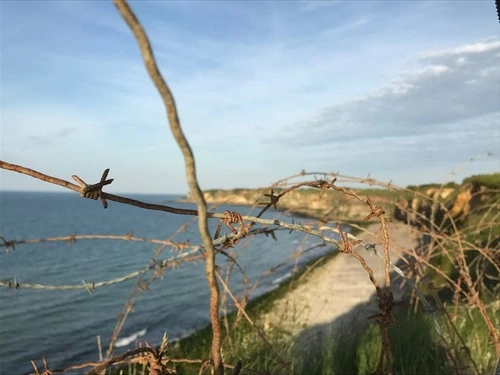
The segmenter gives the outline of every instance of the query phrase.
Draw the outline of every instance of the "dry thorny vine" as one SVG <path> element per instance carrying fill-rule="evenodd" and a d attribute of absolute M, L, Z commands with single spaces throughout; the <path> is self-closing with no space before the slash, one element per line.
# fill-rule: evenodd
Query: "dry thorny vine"
<path fill-rule="evenodd" d="M 104 360 L 100 362 L 88 362 L 60 369 L 50 369 L 47 360 L 43 358 L 43 370 L 32 360 L 32 364 L 36 374 L 48 375 L 83 368 L 92 367 L 88 374 L 99 374 L 110 366 L 137 363 L 149 368 L 149 373 L 155 375 L 172 373 L 171 364 L 187 362 L 200 364 L 200 374 L 207 366 L 212 368 L 216 374 L 223 374 L 225 368 L 231 368 L 234 374 L 239 374 L 243 364 L 229 365 L 223 363 L 221 352 L 220 297 L 219 284 L 233 301 L 239 313 L 245 317 L 274 355 L 283 370 L 290 371 L 289 365 L 273 347 L 264 333 L 245 311 L 246 298 L 239 300 L 232 292 L 216 266 L 216 254 L 221 254 L 238 266 L 245 278 L 244 271 L 233 256 L 225 251 L 244 238 L 262 234 L 269 235 L 276 239 L 274 232 L 278 230 L 298 231 L 318 237 L 322 242 L 305 251 L 331 244 L 337 246 L 340 252 L 355 257 L 366 271 L 375 288 L 380 312 L 375 316 L 382 329 L 382 347 L 376 370 L 377 374 L 390 373 L 392 368 L 388 330 L 394 320 L 393 307 L 397 304 L 391 291 L 391 269 L 397 272 L 412 289 L 426 309 L 433 314 L 436 329 L 445 342 L 447 342 L 435 317 L 436 309 L 430 304 L 411 278 L 407 277 L 401 269 L 390 262 L 390 242 L 387 226 L 389 219 L 382 208 L 373 204 L 369 198 L 360 196 L 356 192 L 337 185 L 338 179 L 380 186 L 390 189 L 405 190 L 390 183 L 383 183 L 370 178 L 358 179 L 335 173 L 330 181 L 326 179 L 302 182 L 291 185 L 276 195 L 273 187 L 283 186 L 290 178 L 279 181 L 270 188 L 270 193 L 262 194 L 269 199 L 257 216 L 246 216 L 234 211 L 208 212 L 205 200 L 197 181 L 194 158 L 188 142 L 182 130 L 173 96 L 158 67 L 148 38 L 140 23 L 125 0 L 114 0 L 115 5 L 136 38 L 147 70 L 164 103 L 172 133 L 183 154 L 190 194 L 197 206 L 196 210 L 184 209 L 144 202 L 103 192 L 103 188 L 112 183 L 114 179 L 108 179 L 109 168 L 104 171 L 99 182 L 89 185 L 76 175 L 71 176 L 79 185 L 22 166 L 0 161 L 0 168 L 17 172 L 75 191 L 83 197 L 94 200 L 100 199 L 104 208 L 108 207 L 108 200 L 145 209 L 198 217 L 199 230 L 203 245 L 194 246 L 173 241 L 173 236 L 167 240 L 149 239 L 137 237 L 132 233 L 124 236 L 108 235 L 74 235 L 41 239 L 23 240 L 10 240 L 0 237 L 0 246 L 14 250 L 16 245 L 46 242 L 65 241 L 69 244 L 78 240 L 101 239 L 150 242 L 160 245 L 151 261 L 145 268 L 111 280 L 95 282 L 84 282 L 79 285 L 48 285 L 23 283 L 16 280 L 0 280 L 0 286 L 17 289 L 26 288 L 59 290 L 76 289 L 85 289 L 91 292 L 97 288 L 137 278 L 136 285 L 117 322 Z M 128 351 L 120 355 L 112 356 L 114 345 L 139 293 L 144 290 L 169 267 L 195 260 L 205 260 L 207 282 L 210 288 L 210 318 L 213 334 L 210 359 L 174 359 L 167 356 L 167 339 L 156 349 L 151 344 Z M 303 187 L 318 189 L 320 199 L 327 190 L 334 190 L 351 197 L 367 205 L 370 211 L 364 220 L 379 219 L 383 233 L 384 253 L 383 258 L 385 266 L 385 280 L 383 288 L 379 285 L 364 258 L 354 250 L 359 245 L 369 249 L 370 245 L 343 231 L 341 227 L 305 225 L 261 218 L 270 207 L 277 208 L 280 199 L 288 193 Z M 478 297 L 477 287 L 470 275 L 465 257 L 464 245 L 479 252 L 496 267 L 500 267 L 495 257 L 486 250 L 481 249 L 462 238 L 448 209 L 436 199 L 433 206 L 442 209 L 450 221 L 457 237 L 441 236 L 439 228 L 431 218 L 420 218 L 429 221 L 432 239 L 438 244 L 449 240 L 459 248 L 458 259 L 464 287 L 442 274 L 458 294 L 462 293 L 472 305 L 477 307 L 486 323 L 498 352 L 500 352 L 498 334 L 486 311 L 485 305 Z M 430 261 L 431 254 L 421 255 L 414 251 L 409 254 L 417 261 L 429 268 L 434 267 Z M 175 248 L 181 254 L 167 259 L 158 258 L 165 246 Z M 220 219 L 212 240 L 206 223 L 209 218 Z M 323 173 L 303 171 L 295 177 L 309 175 L 325 175 Z M 220 237 L 223 224 L 232 232 Z M 340 235 L 340 240 L 326 235 L 327 230 Z M 424 193 L 412 192 L 424 199 L 430 199 Z M 270 268 L 269 275 L 285 263 Z M 144 277 L 151 271 L 151 275 L 144 282 Z M 264 226 L 259 228 L 253 228 L 256 223 Z M 450 318 L 449 323 L 456 329 Z"/>

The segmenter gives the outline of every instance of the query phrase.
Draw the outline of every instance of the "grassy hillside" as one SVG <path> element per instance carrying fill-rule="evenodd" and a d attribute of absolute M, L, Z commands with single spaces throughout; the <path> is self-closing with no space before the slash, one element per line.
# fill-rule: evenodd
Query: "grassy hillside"
<path fill-rule="evenodd" d="M 410 291 L 394 311 L 394 321 L 389 330 L 390 353 L 393 374 L 468 373 L 489 374 L 494 371 L 498 356 L 498 328 L 500 324 L 500 285 L 498 277 L 500 266 L 500 173 L 472 176 L 457 184 L 410 186 L 404 189 L 356 189 L 355 194 L 364 197 L 369 196 L 374 203 L 410 225 L 420 236 L 422 245 L 405 254 L 405 260 L 400 266 L 407 278 L 417 285 L 420 295 Z M 249 323 L 242 314 L 233 312 L 223 318 L 223 354 L 225 363 L 235 365 L 241 361 L 243 366 L 242 374 L 366 374 L 375 372 L 382 343 L 381 329 L 375 319 L 364 327 L 358 324 L 348 325 L 335 332 L 323 331 L 305 347 L 288 328 L 278 323 L 267 327 L 260 319 L 271 308 L 274 301 L 303 280 L 300 272 L 276 290 L 249 302 L 245 308 L 253 323 Z M 287 194 L 279 201 L 278 208 L 320 217 L 325 220 L 360 221 L 368 212 L 366 205 L 340 191 L 326 191 L 320 195 L 318 189 L 300 189 Z M 189 337 L 171 345 L 166 354 L 170 359 L 182 358 L 182 362 L 172 363 L 172 369 L 181 374 L 199 373 L 201 359 L 206 358 L 210 350 L 212 327 L 208 326 Z M 254 205 L 268 200 L 265 190 L 234 189 L 229 191 L 215 190 L 204 192 L 208 202 Z M 276 359 L 275 352 L 288 363 L 288 371 Z M 262 338 L 255 325 L 265 332 L 267 344 Z M 275 196 L 284 190 L 274 189 Z M 234 373 L 231 368 L 226 368 L 228 374 Z M 137 371 L 129 367 L 129 372 Z"/>

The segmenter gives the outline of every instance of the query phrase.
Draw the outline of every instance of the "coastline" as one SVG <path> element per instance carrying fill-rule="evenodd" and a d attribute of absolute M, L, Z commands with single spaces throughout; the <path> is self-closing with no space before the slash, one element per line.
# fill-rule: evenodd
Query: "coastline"
<path fill-rule="evenodd" d="M 375 289 L 366 272 L 354 257 L 334 251 L 326 255 L 315 258 L 289 278 L 280 283 L 278 287 L 249 301 L 246 309 L 266 331 L 278 327 L 294 334 L 300 342 L 320 331 L 326 331 L 340 327 L 352 320 L 355 315 L 357 324 L 368 316 L 376 314 L 378 310 L 376 304 Z M 391 261 L 396 264 L 403 250 L 416 246 L 417 238 L 411 228 L 400 222 L 387 224 L 390 235 Z M 352 228 L 354 235 L 366 243 L 375 244 L 375 248 L 383 253 L 383 239 L 380 223 L 372 223 L 363 228 Z M 359 245 L 355 250 L 362 256 L 373 269 L 377 280 L 383 280 L 384 261 Z M 180 340 L 176 345 L 178 349 L 185 346 L 191 347 L 211 336 L 211 326 L 207 326 Z M 300 216 L 318 220 L 317 216 L 311 211 Z M 403 290 L 392 288 L 396 298 L 401 297 Z M 228 315 L 228 320 L 238 314 L 236 310 Z M 296 214 L 292 209 L 285 212 Z M 399 281 L 393 278 L 393 285 Z M 301 311 L 301 316 L 297 316 L 297 311 Z"/>
<path fill-rule="evenodd" d="M 319 332 L 333 332 L 350 325 L 361 326 L 369 317 L 378 313 L 374 286 L 370 281 L 367 273 L 354 257 L 344 254 L 340 254 L 311 272 L 294 288 L 290 288 L 282 298 L 276 300 L 270 313 L 266 314 L 263 319 L 264 327 L 270 327 L 275 324 L 299 337 L 301 341 L 307 341 Z M 396 222 L 388 224 L 390 242 L 391 260 L 395 265 L 401 257 L 402 252 L 417 245 L 418 239 L 412 230 L 404 224 Z M 376 280 L 383 286 L 384 272 L 384 260 L 374 254 L 373 250 L 358 246 L 354 250 L 365 259 L 367 263 L 372 269 Z M 373 244 L 377 251 L 383 253 L 383 236 L 380 224 L 376 223 L 371 225 L 356 237 L 366 243 Z M 401 279 L 393 273 L 391 287 L 396 300 L 400 299 L 406 290 L 399 288 Z"/>
<path fill-rule="evenodd" d="M 312 343 L 331 335 L 342 335 L 362 329 L 370 322 L 367 318 L 378 313 L 375 289 L 366 272 L 355 258 L 334 250 L 326 256 L 317 258 L 306 265 L 301 270 L 272 290 L 249 301 L 245 309 L 257 325 L 270 337 L 285 335 L 293 340 L 293 349 L 303 353 Z M 172 351 L 181 357 L 199 358 L 204 356 L 211 341 L 212 331 L 209 323 L 207 326 L 173 344 Z M 415 245 L 418 239 L 411 227 L 399 222 L 388 224 L 390 238 L 391 262 L 396 264 L 403 251 Z M 369 244 L 375 243 L 375 248 L 383 253 L 383 238 L 380 223 L 372 223 L 366 228 L 356 229 L 356 236 Z M 354 250 L 363 256 L 374 272 L 376 278 L 380 284 L 384 274 L 384 261 L 363 247 L 358 245 Z M 391 272 L 392 282 L 391 288 L 396 300 L 400 300 L 405 290 L 398 288 L 401 280 Z M 244 324 L 239 326 L 240 335 L 256 336 L 255 330 L 243 320 Z M 226 318 L 230 326 L 238 320 L 238 311 L 232 311 Z"/>
<path fill-rule="evenodd" d="M 339 191 L 331 190 L 321 191 L 312 189 L 299 189 L 291 191 L 282 197 L 277 204 L 277 209 L 286 213 L 292 213 L 298 216 L 325 221 L 353 222 L 358 223 L 364 219 L 369 212 L 366 203 Z M 270 189 L 234 189 L 232 190 L 208 190 L 203 193 L 207 204 L 220 205 L 228 205 L 246 207 L 256 207 L 269 202 L 269 198 L 264 193 L 270 193 Z M 391 191 L 379 189 L 359 190 L 354 190 L 363 196 L 369 196 L 373 204 L 381 207 L 388 213 L 393 213 L 395 208 L 395 202 L 404 197 L 406 193 L 399 191 Z M 179 203 L 192 203 L 188 195 L 178 200 Z M 280 189 L 276 188 L 273 193 L 278 194 Z"/>

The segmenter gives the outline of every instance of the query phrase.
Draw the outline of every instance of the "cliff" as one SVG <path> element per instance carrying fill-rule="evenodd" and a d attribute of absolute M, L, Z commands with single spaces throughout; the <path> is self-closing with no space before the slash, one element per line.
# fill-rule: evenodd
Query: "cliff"
<path fill-rule="evenodd" d="M 278 209 L 306 216 L 311 216 L 323 218 L 326 220 L 353 221 L 359 221 L 365 218 L 370 212 L 368 206 L 352 197 L 337 191 L 323 191 L 321 195 L 319 189 L 299 189 L 290 192 L 283 196 L 279 201 L 277 205 Z M 204 192 L 205 201 L 210 204 L 222 204 L 252 206 L 256 205 L 261 206 L 269 202 L 269 198 L 264 195 L 269 194 L 271 190 L 243 189 L 235 189 L 233 190 L 211 190 Z M 404 196 L 404 193 L 394 191 L 389 192 L 385 190 L 369 189 L 369 192 L 360 190 L 356 191 L 362 196 L 369 196 L 374 204 L 382 207 L 387 212 L 392 213 L 394 206 L 393 202 L 395 198 Z M 279 194 L 280 190 L 274 189 L 275 194 Z"/>
<path fill-rule="evenodd" d="M 429 219 L 434 215 L 433 220 L 439 223 L 445 217 L 447 211 L 455 220 L 465 220 L 475 208 L 479 207 L 487 202 L 498 202 L 500 187 L 500 173 L 495 174 L 472 176 L 466 179 L 460 184 L 450 183 L 445 185 L 431 184 L 410 187 L 401 190 L 371 189 L 353 189 L 360 197 L 369 197 L 374 204 L 383 208 L 389 216 L 415 224 L 422 222 L 421 217 Z M 370 211 L 366 204 L 341 192 L 330 190 L 321 192 L 319 189 L 303 188 L 288 193 L 279 200 L 277 208 L 281 210 L 303 215 L 322 218 L 326 220 L 353 221 L 359 221 L 365 218 Z M 270 198 L 265 195 L 270 193 L 270 189 L 233 189 L 231 190 L 209 190 L 204 192 L 205 201 L 210 204 L 219 204 L 253 206 L 267 204 Z M 275 194 L 279 194 L 283 190 L 275 189 Z"/>

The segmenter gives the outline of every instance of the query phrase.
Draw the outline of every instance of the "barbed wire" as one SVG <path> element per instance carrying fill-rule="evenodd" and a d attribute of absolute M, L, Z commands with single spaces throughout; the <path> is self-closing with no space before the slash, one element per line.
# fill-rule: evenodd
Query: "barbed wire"
<path fill-rule="evenodd" d="M 142 275 L 155 268 L 166 268 L 173 265 L 177 265 L 182 262 L 186 262 L 194 260 L 195 258 L 203 258 L 202 247 L 198 246 L 187 252 L 164 260 L 157 261 L 150 265 L 144 268 L 110 280 L 95 282 L 87 282 L 83 280 L 81 284 L 59 285 L 51 285 L 35 283 L 20 283 L 17 278 L 10 280 L 0 280 L 0 285 L 9 289 L 34 289 L 57 290 L 81 290 L 83 289 L 91 292 L 95 291 L 98 287 L 108 286 L 121 283 L 135 278 Z"/>
<path fill-rule="evenodd" d="M 67 242 L 68 245 L 79 240 L 118 240 L 136 242 L 144 242 L 169 246 L 177 250 L 182 249 L 186 249 L 191 247 L 187 241 L 183 242 L 175 242 L 168 240 L 164 240 L 153 238 L 148 238 L 135 236 L 133 232 L 128 233 L 130 234 L 122 235 L 100 234 L 94 234 L 80 235 L 76 234 L 65 236 L 50 237 L 37 239 L 7 240 L 4 237 L 0 236 L 0 247 L 4 247 L 8 250 L 10 247 L 14 250 L 16 245 L 28 245 L 49 242 Z"/>
<path fill-rule="evenodd" d="M 82 280 L 82 285 L 51 285 L 20 283 L 16 279 L 9 281 L 0 281 L 0 285 L 16 289 L 25 288 L 60 290 L 77 289 L 87 289 L 90 293 L 98 287 L 120 283 L 143 275 L 153 269 L 163 269 L 171 265 L 203 257 L 205 261 L 207 278 L 210 289 L 210 315 L 213 331 L 211 360 L 216 373 L 222 374 L 224 366 L 222 361 L 219 318 L 219 292 L 216 276 L 237 305 L 238 302 L 215 269 L 215 254 L 221 254 L 236 262 L 234 258 L 224 252 L 225 248 L 232 246 L 253 231 L 252 226 L 256 223 L 273 227 L 252 232 L 274 235 L 274 227 L 302 232 L 319 238 L 326 243 L 337 245 L 340 251 L 355 257 L 367 272 L 376 289 L 380 313 L 378 317 L 383 330 L 382 349 L 376 372 L 380 373 L 384 372 L 384 366 L 392 366 L 389 349 L 387 330 L 392 318 L 393 297 L 390 288 L 390 269 L 394 270 L 411 286 L 426 308 L 430 310 L 432 306 L 425 298 L 413 281 L 405 277 L 403 271 L 391 263 L 389 237 L 386 226 L 387 217 L 382 209 L 372 204 L 368 198 L 362 198 L 353 191 L 335 185 L 336 179 L 342 175 L 335 174 L 331 181 L 323 180 L 297 183 L 276 196 L 271 188 L 270 194 L 263 194 L 269 198 L 264 208 L 256 217 L 242 215 L 234 211 L 226 211 L 222 213 L 207 212 L 204 197 L 198 185 L 193 154 L 181 127 L 174 99 L 170 89 L 159 71 L 148 37 L 134 13 L 125 0 L 114 0 L 115 5 L 134 35 L 139 45 L 146 68 L 165 105 L 171 130 L 184 156 L 187 179 L 191 194 L 197 205 L 197 210 L 176 208 L 164 205 L 146 203 L 136 200 L 103 192 L 102 188 L 112 183 L 114 179 L 107 179 L 109 168 L 104 171 L 99 182 L 90 185 L 76 175 L 71 176 L 78 185 L 20 166 L 0 161 L 0 168 L 19 172 L 52 183 L 77 192 L 84 198 L 95 200 L 100 199 L 104 208 L 108 207 L 109 200 L 150 210 L 156 210 L 181 215 L 198 216 L 202 246 L 180 246 L 182 250 L 191 249 L 184 253 L 164 260 L 155 260 L 145 268 L 111 280 L 89 283 Z M 362 257 L 353 249 L 356 245 L 375 248 L 348 233 L 344 233 L 340 227 L 335 228 L 327 226 L 322 229 L 313 226 L 291 223 L 274 219 L 262 219 L 261 215 L 270 207 L 276 208 L 279 200 L 284 194 L 304 186 L 320 189 L 320 198 L 329 188 L 351 196 L 368 205 L 371 209 L 365 219 L 379 218 L 383 230 L 384 255 L 375 252 L 385 263 L 385 289 L 380 288 L 374 278 L 373 272 Z M 437 205 L 432 207 L 432 214 L 428 221 L 431 225 L 431 231 L 441 229 L 434 221 L 435 208 L 440 205 L 448 216 L 457 237 L 458 252 L 457 261 L 465 282 L 471 291 L 469 295 L 456 283 L 458 289 L 472 299 L 477 297 L 465 257 L 464 245 L 454 219 L 443 203 L 434 200 Z M 148 346 L 156 362 L 149 360 L 152 375 L 162 371 L 159 351 Z M 218 229 L 212 241 L 208 230 L 207 218 L 220 218 Z M 115 357 L 96 366 L 91 372 L 96 373 L 125 358 Z M 1 245 L 7 249 L 35 240 L 8 241 L 1 237 Z M 482 302 L 478 300 L 477 304 L 491 333 L 492 329 Z M 439 335 L 445 339 L 436 318 L 435 309 L 431 311 Z M 219 238 L 222 225 L 226 226 L 232 232 Z M 358 181 L 370 185 L 379 183 L 369 177 Z M 335 232 L 341 237 L 340 241 L 326 235 L 325 231 Z M 497 347 L 497 355 L 500 351 L 498 338 L 493 328 L 492 336 Z M 488 258 L 488 252 L 484 251 L 480 253 L 495 265 L 493 257 Z M 76 236 L 68 236 L 64 239 L 69 243 L 76 240 Z M 44 358 L 45 374 L 51 373 Z M 396 187 L 390 182 L 384 185 L 390 190 Z M 203 360 L 200 373 L 210 361 Z M 412 192 L 416 194 L 429 199 L 426 195 L 419 192 Z M 231 225 L 239 223 L 239 231 Z M 42 239 L 37 242 L 50 242 L 50 239 Z M 38 375 L 39 371 L 34 362 L 33 367 Z M 160 244 L 175 247 L 175 244 Z M 307 173 L 302 171 L 300 177 Z"/>
<path fill-rule="evenodd" d="M 200 245 L 187 245 L 187 243 L 175 243 L 168 240 L 148 239 L 148 242 L 172 246 L 176 246 L 183 249 L 191 249 L 181 254 L 162 260 L 158 260 L 144 268 L 110 280 L 94 282 L 87 282 L 83 280 L 81 284 L 56 285 L 52 285 L 36 283 L 20 283 L 17 277 L 10 280 L 0 280 L 0 286 L 10 289 L 34 289 L 57 290 L 85 290 L 92 292 L 96 289 L 101 287 L 115 285 L 133 279 L 146 273 L 156 267 L 163 268 L 198 259 L 202 259 L 204 255 L 204 246 Z M 28 240 L 20 240 L 15 244 L 32 244 L 47 241 L 67 241 L 80 236 L 64 236 L 44 239 Z M 238 238 L 239 232 L 232 234 L 225 235 L 213 241 L 214 247 L 229 242 L 234 242 L 234 238 Z M 82 239 L 93 239 L 97 238 L 102 239 L 118 239 L 128 241 L 130 236 L 96 235 L 82 235 Z M 247 234 L 251 236 L 273 233 L 276 229 L 256 228 Z M 222 251 L 217 252 L 226 257 L 230 256 Z M 137 241 L 142 241 L 142 238 L 136 238 Z M 195 255 L 197 257 L 188 258 Z"/>

